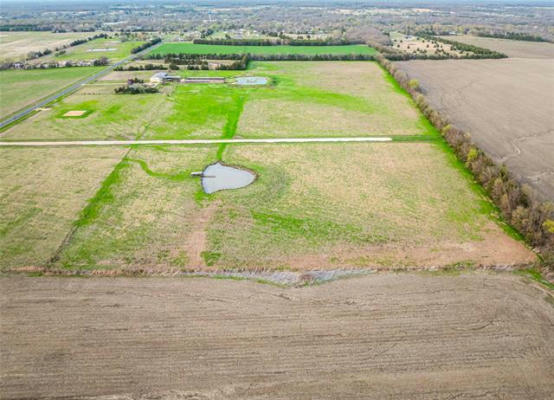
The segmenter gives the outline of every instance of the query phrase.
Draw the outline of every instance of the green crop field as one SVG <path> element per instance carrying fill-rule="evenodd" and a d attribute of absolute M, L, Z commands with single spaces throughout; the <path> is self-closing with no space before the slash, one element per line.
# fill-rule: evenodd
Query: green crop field
<path fill-rule="evenodd" d="M 24 107 L 34 103 L 42 98 L 60 90 L 74 82 L 85 77 L 93 74 L 101 69 L 100 67 L 75 67 L 73 68 L 67 68 L 40 70 L 8 70 L 0 71 L 0 117 L 4 117 L 15 112 Z"/>
<path fill-rule="evenodd" d="M 216 45 L 210 45 L 186 43 L 164 43 L 150 53 L 154 55 L 177 54 L 244 54 L 248 53 L 265 55 L 282 54 L 314 55 L 319 54 L 329 54 L 336 55 L 355 54 L 372 55 L 376 53 L 375 49 L 365 45 L 349 45 L 327 46 L 291 46 L 287 45 L 273 46 L 238 46 Z"/>

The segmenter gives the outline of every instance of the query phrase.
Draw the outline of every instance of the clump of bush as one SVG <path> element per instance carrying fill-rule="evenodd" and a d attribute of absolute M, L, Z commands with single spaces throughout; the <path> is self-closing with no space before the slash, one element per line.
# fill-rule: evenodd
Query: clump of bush
<path fill-rule="evenodd" d="M 544 202 L 539 200 L 534 192 L 528 185 L 520 184 L 507 169 L 505 165 L 496 165 L 493 160 L 473 143 L 470 134 L 459 129 L 449 123 L 447 119 L 431 107 L 420 92 L 419 85 L 415 86 L 405 72 L 399 70 L 380 53 L 376 59 L 412 97 L 420 110 L 439 131 L 458 157 L 472 173 L 475 178 L 485 189 L 502 214 L 506 221 L 523 235 L 529 243 L 536 247 L 541 253 L 545 265 L 554 268 L 554 204 L 550 202 Z"/>
<path fill-rule="evenodd" d="M 131 66 L 125 67 L 119 66 L 114 69 L 114 71 L 136 71 L 157 70 L 162 70 L 166 68 L 163 64 L 157 64 L 147 63 L 149 64 Z"/>
<path fill-rule="evenodd" d="M 129 79 L 128 84 L 120 87 L 115 88 L 114 91 L 117 94 L 141 94 L 154 93 L 158 93 L 159 91 L 157 87 L 145 85 L 143 80 L 137 78 Z"/>

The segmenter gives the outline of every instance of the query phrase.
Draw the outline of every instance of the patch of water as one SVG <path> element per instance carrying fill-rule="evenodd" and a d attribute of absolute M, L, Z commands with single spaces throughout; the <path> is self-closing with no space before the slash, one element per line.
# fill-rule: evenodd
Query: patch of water
<path fill-rule="evenodd" d="M 240 77 L 236 78 L 236 84 L 241 85 L 266 85 L 268 82 L 268 78 L 264 77 Z"/>
<path fill-rule="evenodd" d="M 253 172 L 246 170 L 225 165 L 219 162 L 207 166 L 203 172 L 201 181 L 204 192 L 210 194 L 221 190 L 242 188 L 251 184 L 255 180 L 256 176 Z"/>

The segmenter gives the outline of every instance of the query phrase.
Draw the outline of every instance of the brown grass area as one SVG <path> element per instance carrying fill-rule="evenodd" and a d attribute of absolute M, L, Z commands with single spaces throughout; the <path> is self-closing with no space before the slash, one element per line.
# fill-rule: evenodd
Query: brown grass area
<path fill-rule="evenodd" d="M 74 40 L 90 37 L 91 33 L 87 32 L 53 33 L 51 32 L 0 32 L 0 60 L 17 60 L 24 59 L 27 54 L 32 51 L 42 51 L 48 49 L 54 50 L 55 48 L 68 44 Z"/>
<path fill-rule="evenodd" d="M 295 101 L 270 99 L 249 101 L 246 105 L 240 119 L 237 136 L 271 137 L 284 135 L 289 136 L 316 136 L 320 135 L 341 136 L 388 135 L 400 135 L 407 134 L 407 130 L 386 116 L 379 114 L 373 114 L 369 115 L 363 112 L 351 110 L 345 110 L 341 107 Z"/>
<path fill-rule="evenodd" d="M 149 82 L 150 77 L 156 73 L 165 70 L 152 70 L 150 71 L 113 71 L 99 79 L 100 82 L 109 81 L 126 82 L 127 79 L 136 78 L 142 79 Z"/>
<path fill-rule="evenodd" d="M 240 191 L 220 193 L 224 206 L 219 208 L 210 230 L 211 252 L 221 254 L 217 267 L 311 269 L 357 267 L 411 267 L 460 263 L 476 265 L 515 264 L 533 261 L 535 256 L 522 244 L 509 237 L 481 211 L 480 196 L 471 190 L 467 181 L 448 165 L 447 156 L 431 144 L 386 144 L 299 145 L 283 146 L 236 146 L 230 149 L 224 158 L 226 162 L 246 166 L 258 172 L 260 177 L 253 185 Z"/>
<path fill-rule="evenodd" d="M 457 50 L 453 50 L 450 44 L 439 42 L 432 42 L 428 39 L 424 39 L 414 36 L 398 34 L 391 35 L 392 41 L 392 47 L 396 50 L 406 53 L 413 54 L 421 54 L 425 51 L 427 55 L 443 54 L 448 53 L 454 56 L 460 56 L 461 52 Z M 447 38 L 451 39 L 453 38 L 449 37 Z"/>
<path fill-rule="evenodd" d="M 0 224 L 0 269 L 30 265 L 41 265 L 48 261 L 60 245 L 89 198 L 97 191 L 101 183 L 121 157 L 125 149 L 123 148 L 81 148 L 5 149 L 0 150 Z"/>

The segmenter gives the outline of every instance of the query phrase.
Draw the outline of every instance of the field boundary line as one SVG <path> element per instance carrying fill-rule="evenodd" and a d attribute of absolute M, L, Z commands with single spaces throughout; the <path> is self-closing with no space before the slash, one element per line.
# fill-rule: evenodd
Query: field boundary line
<path fill-rule="evenodd" d="M 42 147 L 65 146 L 123 146 L 146 145 L 176 145 L 199 144 L 238 144 L 243 143 L 247 144 L 266 143 L 272 144 L 281 143 L 317 143 L 340 142 L 393 142 L 393 137 L 322 137 L 320 138 L 264 138 L 242 139 L 179 139 L 157 140 L 97 140 L 75 141 L 0 141 L 0 147 Z"/>

